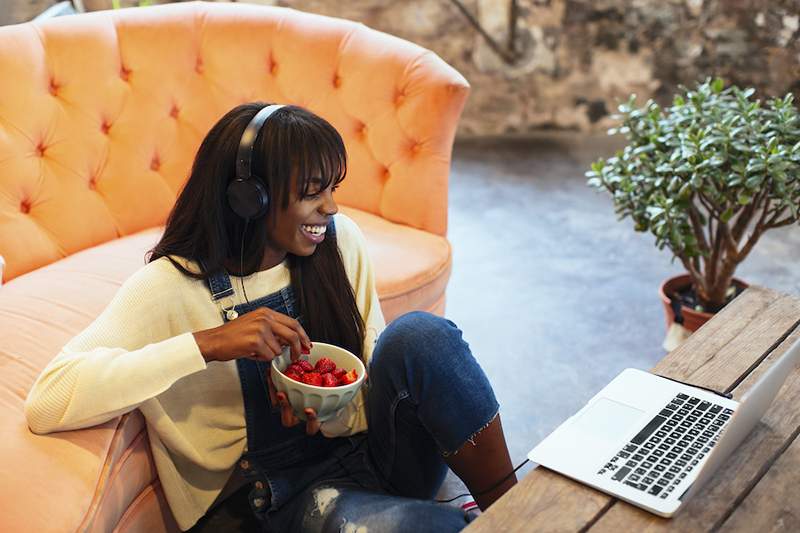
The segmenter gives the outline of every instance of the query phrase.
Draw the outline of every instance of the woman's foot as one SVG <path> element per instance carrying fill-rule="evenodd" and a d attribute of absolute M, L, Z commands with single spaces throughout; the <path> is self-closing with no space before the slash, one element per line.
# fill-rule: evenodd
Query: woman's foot
<path fill-rule="evenodd" d="M 482 512 L 475 501 L 469 501 L 469 502 L 462 504 L 461 507 L 465 514 L 468 522 L 474 521 Z"/>

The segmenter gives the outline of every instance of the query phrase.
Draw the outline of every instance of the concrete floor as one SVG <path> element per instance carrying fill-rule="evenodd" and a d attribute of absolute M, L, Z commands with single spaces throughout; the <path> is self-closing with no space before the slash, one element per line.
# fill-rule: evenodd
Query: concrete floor
<path fill-rule="evenodd" d="M 665 331 L 664 314 L 656 292 L 663 279 L 683 271 L 679 261 L 672 265 L 670 251 L 655 248 L 653 235 L 633 232 L 631 220 L 617 221 L 610 197 L 586 186 L 584 172 L 593 160 L 611 155 L 619 143 L 605 136 L 590 137 L 571 134 L 550 134 L 531 140 L 464 141 L 455 145 L 450 185 L 449 237 L 454 249 L 454 267 L 448 290 L 447 313 L 461 328 L 492 383 L 501 406 L 501 416 L 514 465 L 524 460 L 528 451 L 626 367 L 649 369 L 666 354 L 661 345 Z M 800 295 L 800 225 L 767 232 L 736 273 L 746 282 Z M 462 483 L 450 474 L 438 497 L 448 498 L 464 492 Z M 518 472 L 520 478 L 532 469 L 530 463 Z"/>

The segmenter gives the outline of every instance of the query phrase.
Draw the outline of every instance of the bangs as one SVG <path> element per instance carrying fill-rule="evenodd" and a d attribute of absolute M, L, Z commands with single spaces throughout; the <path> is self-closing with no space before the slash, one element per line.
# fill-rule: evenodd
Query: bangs
<path fill-rule="evenodd" d="M 346 154 L 343 142 L 338 133 L 326 122 L 316 121 L 311 123 L 297 124 L 298 128 L 291 137 L 291 145 L 295 148 L 293 155 L 292 167 L 296 170 L 297 190 L 301 199 L 338 184 L 345 178 L 347 170 Z"/>
<path fill-rule="evenodd" d="M 340 183 L 345 178 L 347 170 L 346 151 L 342 138 L 332 125 L 320 117 L 302 108 L 294 106 L 287 106 L 275 112 L 274 119 L 268 120 L 257 141 L 259 149 L 255 153 L 253 166 L 261 170 L 260 175 L 269 193 L 271 201 L 285 209 L 289 206 L 292 185 L 291 179 L 295 179 L 298 199 L 302 199 Z M 278 212 L 271 209 L 271 216 L 274 220 Z"/>

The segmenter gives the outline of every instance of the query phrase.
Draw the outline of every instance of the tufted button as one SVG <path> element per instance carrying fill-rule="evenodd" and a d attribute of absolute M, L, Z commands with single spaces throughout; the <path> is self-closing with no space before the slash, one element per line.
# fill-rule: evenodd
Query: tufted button
<path fill-rule="evenodd" d="M 260 481 L 256 481 L 254 484 L 255 488 L 258 490 L 263 490 L 264 486 L 262 482 Z"/>
<path fill-rule="evenodd" d="M 91 190 L 96 190 L 97 184 L 97 178 L 96 176 L 92 176 L 89 180 L 88 184 L 88 188 Z"/>
<path fill-rule="evenodd" d="M 158 154 L 156 154 L 151 158 L 150 169 L 153 171 L 158 171 L 160 167 L 161 163 Z"/>
<path fill-rule="evenodd" d="M 390 170 L 388 167 L 384 167 L 382 175 L 383 175 L 384 180 L 388 180 L 389 179 L 391 175 Z"/>
<path fill-rule="evenodd" d="M 103 134 L 108 135 L 112 124 L 107 120 L 103 120 L 102 124 L 100 129 Z"/>
<path fill-rule="evenodd" d="M 277 74 L 278 70 L 278 65 L 275 61 L 270 59 L 269 66 L 269 70 L 270 74 L 275 75 Z"/>
<path fill-rule="evenodd" d="M 31 209 L 31 205 L 29 200 L 25 200 L 21 201 L 20 206 L 20 211 L 25 214 L 29 213 Z"/>
<path fill-rule="evenodd" d="M 244 459 L 240 461 L 239 466 L 240 466 L 242 470 L 249 470 L 250 466 L 250 464 L 248 460 Z"/>
<path fill-rule="evenodd" d="M 265 499 L 263 498 L 254 498 L 253 501 L 254 506 L 258 508 L 262 508 L 265 503 Z"/>
<path fill-rule="evenodd" d="M 60 85 L 54 80 L 56 79 L 51 78 L 49 84 L 49 91 L 52 96 L 57 96 L 60 88 Z"/>
<path fill-rule="evenodd" d="M 126 81 L 126 82 L 130 80 L 131 72 L 131 70 L 127 68 L 127 67 L 123 65 L 120 69 L 120 76 L 122 80 Z"/>
<path fill-rule="evenodd" d="M 44 157 L 47 148 L 42 140 L 37 144 L 36 149 L 36 153 L 38 157 Z"/>
<path fill-rule="evenodd" d="M 179 115 L 180 110 L 178 106 L 174 103 L 169 113 L 171 117 L 177 119 Z"/>
<path fill-rule="evenodd" d="M 410 151 L 414 154 L 418 154 L 422 148 L 422 144 L 419 142 L 413 141 L 410 147 Z"/>
<path fill-rule="evenodd" d="M 405 92 L 399 89 L 395 96 L 394 102 L 396 106 L 398 106 L 402 105 L 405 99 Z"/>
<path fill-rule="evenodd" d="M 335 74 L 333 78 L 333 85 L 335 88 L 339 88 L 341 85 L 341 77 L 337 74 Z"/>
<path fill-rule="evenodd" d="M 195 65 L 195 69 L 196 73 L 201 74 L 203 74 L 204 70 L 204 66 L 203 62 L 202 57 L 198 57 L 196 60 Z"/>
<path fill-rule="evenodd" d="M 356 132 L 358 135 L 363 137 L 367 135 L 367 125 L 363 123 L 360 123 L 356 128 Z"/>

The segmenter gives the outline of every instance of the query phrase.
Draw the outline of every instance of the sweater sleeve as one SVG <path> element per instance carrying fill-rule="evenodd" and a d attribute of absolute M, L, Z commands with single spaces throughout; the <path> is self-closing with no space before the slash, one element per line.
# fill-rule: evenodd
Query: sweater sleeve
<path fill-rule="evenodd" d="M 336 216 L 337 237 L 344 265 L 353 287 L 356 303 L 365 325 L 365 335 L 362 353 L 364 361 L 369 363 L 378 337 L 385 327 L 385 322 L 375 285 L 375 273 L 367 251 L 366 241 L 360 229 L 350 218 L 340 214 Z M 336 416 L 321 424 L 320 429 L 327 438 L 354 434 L 368 429 L 365 406 L 365 383 L 351 402 L 341 409 Z"/>
<path fill-rule="evenodd" d="M 123 284 L 107 307 L 85 330 L 69 341 L 40 374 L 29 393 L 25 403 L 25 413 L 30 429 L 38 434 L 83 428 L 100 424 L 132 410 L 166 390 L 179 379 L 206 368 L 206 363 L 191 332 L 172 334 L 170 317 L 180 310 L 180 300 L 173 295 L 175 283 L 162 266 L 151 263 L 139 270 Z"/>

